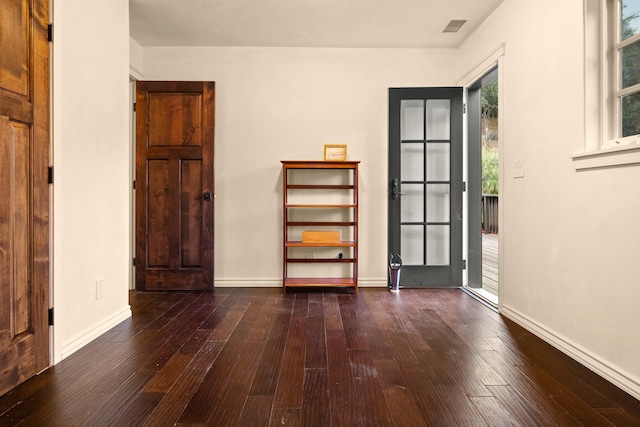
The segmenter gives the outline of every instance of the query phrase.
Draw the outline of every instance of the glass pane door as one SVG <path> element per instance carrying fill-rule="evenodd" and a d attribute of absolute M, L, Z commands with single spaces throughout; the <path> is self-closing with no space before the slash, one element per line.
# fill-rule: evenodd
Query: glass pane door
<path fill-rule="evenodd" d="M 451 286 L 453 277 L 452 269 L 461 265 L 461 180 L 460 173 L 453 174 L 461 169 L 461 121 L 462 117 L 461 104 L 462 89 L 458 88 L 424 88 L 420 89 L 390 89 L 389 169 L 391 180 L 389 207 L 389 248 L 391 253 L 401 255 L 403 262 L 400 286 Z M 460 241 L 452 242 L 454 238 Z"/>

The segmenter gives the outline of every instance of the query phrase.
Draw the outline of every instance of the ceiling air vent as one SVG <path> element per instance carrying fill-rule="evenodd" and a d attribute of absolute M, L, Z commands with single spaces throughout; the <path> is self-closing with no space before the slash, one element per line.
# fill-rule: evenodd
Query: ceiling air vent
<path fill-rule="evenodd" d="M 468 21 L 466 20 L 451 20 L 447 26 L 443 31 L 444 33 L 453 32 L 458 32 L 463 25 Z"/>

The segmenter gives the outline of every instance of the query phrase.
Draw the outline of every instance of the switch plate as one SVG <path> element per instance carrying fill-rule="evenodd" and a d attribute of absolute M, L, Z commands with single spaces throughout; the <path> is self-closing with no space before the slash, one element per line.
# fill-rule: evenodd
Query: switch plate
<path fill-rule="evenodd" d="M 514 166 L 514 175 L 513 173 L 514 178 L 523 178 L 524 176 L 524 160 L 520 159 L 516 160 L 515 159 Z"/>
<path fill-rule="evenodd" d="M 104 296 L 104 280 L 105 279 L 101 278 L 96 280 L 96 292 L 95 296 L 96 300 L 102 299 Z"/>

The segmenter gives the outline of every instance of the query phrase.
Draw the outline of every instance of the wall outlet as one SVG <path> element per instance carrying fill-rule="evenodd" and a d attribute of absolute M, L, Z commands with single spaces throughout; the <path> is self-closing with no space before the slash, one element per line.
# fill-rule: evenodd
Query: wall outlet
<path fill-rule="evenodd" d="M 105 279 L 101 278 L 96 280 L 95 285 L 96 285 L 95 289 L 96 291 L 95 296 L 96 300 L 101 300 L 104 296 L 104 280 Z"/>

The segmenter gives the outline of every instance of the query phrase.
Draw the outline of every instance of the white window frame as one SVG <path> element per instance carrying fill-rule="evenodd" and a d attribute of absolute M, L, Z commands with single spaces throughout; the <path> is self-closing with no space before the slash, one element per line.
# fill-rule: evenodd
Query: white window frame
<path fill-rule="evenodd" d="M 635 85 L 621 90 L 621 48 L 640 40 L 640 35 L 636 35 L 622 42 L 619 41 L 620 34 L 621 0 L 584 0 L 584 67 L 585 97 L 584 101 L 585 111 L 585 139 L 583 149 L 572 157 L 577 170 L 634 164 L 640 164 L 640 134 L 621 138 L 622 128 L 621 103 L 622 97 L 640 90 L 640 85 Z"/>
<path fill-rule="evenodd" d="M 602 148 L 605 149 L 632 144 L 640 142 L 640 134 L 622 137 L 622 98 L 627 95 L 640 92 L 640 83 L 623 89 L 621 80 L 622 56 L 622 49 L 640 40 L 640 33 L 633 36 L 623 41 L 620 40 L 621 32 L 621 0 L 607 0 L 601 2 L 603 10 L 602 17 L 605 21 L 602 26 L 605 30 L 601 36 L 602 64 L 605 80 L 608 84 L 603 85 L 609 100 L 606 109 L 609 117 L 606 137 L 603 141 Z"/>

